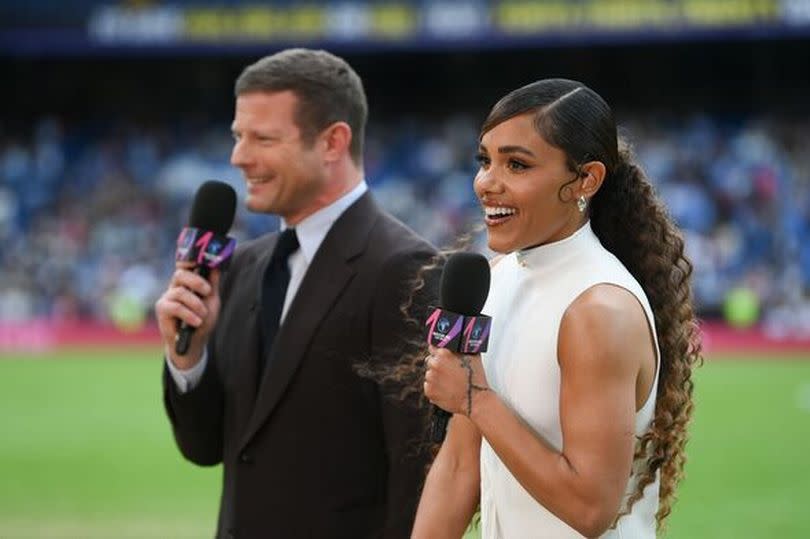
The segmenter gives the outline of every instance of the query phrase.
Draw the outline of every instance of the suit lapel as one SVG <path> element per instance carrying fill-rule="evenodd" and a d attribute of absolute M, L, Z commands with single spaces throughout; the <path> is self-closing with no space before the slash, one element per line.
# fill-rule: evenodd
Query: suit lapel
<path fill-rule="evenodd" d="M 237 411 L 236 415 L 240 420 L 242 427 L 250 420 L 255 403 L 258 386 L 258 368 L 257 357 L 261 350 L 261 293 L 262 279 L 279 235 L 274 235 L 257 248 L 257 255 L 239 276 L 239 281 L 252 284 L 249 286 L 234 286 L 235 294 L 233 300 L 236 306 L 247 306 L 235 312 L 233 316 L 239 317 L 234 324 L 239 337 L 234 341 L 240 350 L 234 356 L 240 358 L 240 364 L 235 366 L 235 386 L 239 388 L 235 396 Z"/>
<path fill-rule="evenodd" d="M 253 410 L 243 437 L 241 447 L 247 445 L 275 408 L 296 372 L 310 345 L 313 337 L 320 323 L 357 272 L 349 262 L 365 249 L 369 232 L 377 215 L 377 206 L 367 192 L 341 215 L 331 228 L 314 257 L 277 334 L 274 345 L 267 358 L 267 363 Z"/>

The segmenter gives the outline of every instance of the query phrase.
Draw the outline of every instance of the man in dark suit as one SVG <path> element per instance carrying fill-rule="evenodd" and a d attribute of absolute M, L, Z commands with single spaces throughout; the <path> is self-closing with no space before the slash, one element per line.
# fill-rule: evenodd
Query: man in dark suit
<path fill-rule="evenodd" d="M 411 296 L 413 278 L 435 253 L 432 247 L 376 205 L 363 180 L 362 152 L 367 106 L 361 80 L 345 61 L 323 51 L 292 49 L 269 56 L 246 68 L 235 83 L 236 107 L 232 129 L 235 141 L 231 162 L 241 170 L 247 183 L 247 207 L 252 211 L 278 214 L 284 230 L 241 245 L 226 273 L 212 272 L 210 284 L 181 265 L 155 307 L 167 354 L 164 376 L 165 404 L 180 450 L 186 458 L 200 465 L 224 464 L 224 476 L 217 536 L 259 538 L 395 538 L 409 535 L 428 456 L 420 448 L 424 426 L 422 412 L 386 395 L 377 383 L 356 373 L 359 364 L 380 367 L 402 359 L 419 336 L 419 326 L 407 323 L 399 308 Z M 173 348 L 178 318 L 196 327 L 188 353 L 180 357 Z"/>

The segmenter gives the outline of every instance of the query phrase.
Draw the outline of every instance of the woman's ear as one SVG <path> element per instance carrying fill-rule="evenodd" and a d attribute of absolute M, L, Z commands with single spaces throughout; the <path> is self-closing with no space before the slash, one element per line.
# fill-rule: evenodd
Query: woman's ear
<path fill-rule="evenodd" d="M 590 199 L 600 188 L 606 176 L 606 166 L 600 161 L 591 161 L 581 166 L 581 183 L 578 191 L 577 196 L 583 196 Z"/>

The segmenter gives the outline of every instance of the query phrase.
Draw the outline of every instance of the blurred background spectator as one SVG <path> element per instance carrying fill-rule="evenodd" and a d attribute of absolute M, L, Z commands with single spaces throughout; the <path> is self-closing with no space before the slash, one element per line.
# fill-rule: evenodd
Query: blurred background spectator
<path fill-rule="evenodd" d="M 50 319 L 110 319 L 117 304 L 124 299 L 148 311 L 171 271 L 175 237 L 188 215 L 188 204 L 201 180 L 222 177 L 244 192 L 238 173 L 229 167 L 230 134 L 226 122 L 194 127 L 196 143 L 166 134 L 168 127 L 185 131 L 183 124 L 170 120 L 165 129 L 148 129 L 133 120 L 106 134 L 83 134 L 81 126 L 65 124 L 55 117 L 39 117 L 28 136 L 5 137 L 0 148 L 0 217 L 3 249 L 0 253 L 0 316 L 3 320 Z M 773 331 L 810 331 L 810 210 L 810 161 L 798 144 L 807 125 L 757 114 L 732 123 L 700 113 L 669 121 L 662 121 L 654 115 L 634 115 L 624 122 L 625 131 L 674 217 L 685 230 L 689 252 L 695 266 L 695 297 L 705 316 L 719 316 L 731 292 L 744 288 L 752 291 Z M 471 189 L 478 121 L 468 116 L 454 116 L 421 123 L 373 125 L 370 129 L 367 177 L 384 205 L 438 245 L 448 246 L 482 219 Z M 243 240 L 276 225 L 270 219 L 241 212 L 232 234 Z"/>
<path fill-rule="evenodd" d="M 772 336 L 810 336 L 810 157 L 805 149 L 810 127 L 806 66 L 810 60 L 805 34 L 810 28 L 792 2 L 783 2 L 782 17 L 800 17 L 780 26 L 758 19 L 766 11 L 738 11 L 749 22 L 691 28 L 694 2 L 649 2 L 650 6 L 682 6 L 683 18 L 664 33 L 651 32 L 641 9 L 618 30 L 606 30 L 611 12 L 597 13 L 600 3 L 585 1 L 598 16 L 563 32 L 545 27 L 548 19 L 515 16 L 516 2 L 403 2 L 400 7 L 423 16 L 401 41 L 374 41 L 361 23 L 384 9 L 375 3 L 324 4 L 337 35 L 312 41 L 347 57 L 365 79 L 371 109 L 366 166 L 367 179 L 386 208 L 440 246 L 450 246 L 482 220 L 471 189 L 478 127 L 496 98 L 516 86 L 553 75 L 579 79 L 595 88 L 614 106 L 621 128 L 684 232 L 695 269 L 694 291 L 701 316 L 747 326 L 759 321 Z M 0 27 L 0 64 L 9 75 L 0 99 L 0 321 L 52 320 L 109 321 L 135 328 L 151 317 L 151 308 L 171 272 L 175 238 L 188 216 L 189 204 L 198 185 L 207 179 L 222 179 L 245 192 L 238 172 L 229 165 L 232 81 L 245 64 L 276 49 L 263 40 L 238 39 L 240 30 L 208 19 L 211 39 L 188 40 L 173 34 L 178 12 L 191 22 L 209 7 L 212 13 L 246 17 L 241 1 L 218 7 L 198 2 L 126 2 L 112 6 L 86 0 L 67 10 L 64 3 L 44 1 L 0 10 L 6 17 Z M 272 218 L 248 214 L 240 207 L 232 234 L 242 240 L 278 226 Z M 38 35 L 33 29 L 43 16 L 65 31 Z M 510 35 L 507 29 L 519 23 L 540 25 L 537 34 Z M 272 13 L 294 22 L 295 4 L 277 3 Z M 486 251 L 480 232 L 471 247 Z M 554 2 L 523 2 L 539 9 Z"/>

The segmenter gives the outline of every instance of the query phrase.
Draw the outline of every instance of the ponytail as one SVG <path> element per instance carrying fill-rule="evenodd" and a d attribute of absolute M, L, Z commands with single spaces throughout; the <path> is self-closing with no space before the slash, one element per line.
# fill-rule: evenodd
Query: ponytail
<path fill-rule="evenodd" d="M 620 516 L 627 514 L 634 503 L 641 498 L 645 487 L 654 482 L 659 471 L 661 478 L 658 511 L 656 515 L 659 529 L 671 511 L 677 484 L 683 477 L 687 431 L 693 409 L 691 372 L 693 365 L 702 363 L 701 346 L 696 318 L 693 310 L 690 283 L 693 266 L 684 254 L 684 240 L 656 195 L 644 172 L 635 161 L 629 146 L 620 143 L 618 161 L 591 202 L 591 222 L 593 230 L 604 246 L 618 258 L 642 286 L 652 306 L 660 350 L 660 367 L 655 414 L 650 430 L 638 440 L 634 457 L 638 472 L 638 481 Z"/>

